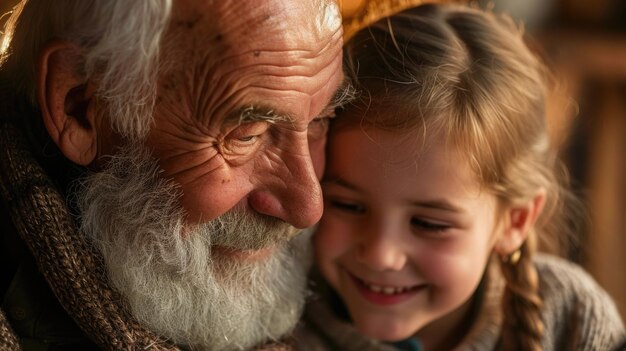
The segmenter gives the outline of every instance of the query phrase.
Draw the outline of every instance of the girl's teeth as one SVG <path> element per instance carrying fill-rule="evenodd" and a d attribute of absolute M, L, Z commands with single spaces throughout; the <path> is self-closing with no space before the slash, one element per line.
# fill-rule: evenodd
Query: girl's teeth
<path fill-rule="evenodd" d="M 370 284 L 365 283 L 366 286 L 372 291 L 376 293 L 382 293 L 388 295 L 396 294 L 404 292 L 409 290 L 411 288 L 407 287 L 399 287 L 381 286 Z"/>
<path fill-rule="evenodd" d="M 384 293 L 387 294 L 392 294 L 396 292 L 396 289 L 392 287 L 385 287 L 383 290 Z"/>

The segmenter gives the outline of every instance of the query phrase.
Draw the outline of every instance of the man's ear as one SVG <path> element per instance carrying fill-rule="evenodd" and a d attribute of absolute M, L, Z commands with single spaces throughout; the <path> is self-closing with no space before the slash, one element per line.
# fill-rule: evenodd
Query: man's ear
<path fill-rule="evenodd" d="M 46 45 L 40 53 L 37 65 L 37 95 L 44 124 L 51 138 L 66 157 L 75 163 L 82 165 L 88 165 L 95 159 L 97 152 L 97 132 L 95 122 L 95 111 L 94 86 L 88 82 L 82 70 L 80 49 L 76 45 L 66 42 L 53 42 Z"/>
<path fill-rule="evenodd" d="M 526 239 L 530 230 L 536 222 L 545 204 L 546 197 L 546 193 L 545 189 L 541 189 L 535 196 L 523 204 L 511 207 L 505 211 L 504 227 L 500 237 L 495 246 L 495 252 L 502 256 L 507 256 L 519 249 Z"/>

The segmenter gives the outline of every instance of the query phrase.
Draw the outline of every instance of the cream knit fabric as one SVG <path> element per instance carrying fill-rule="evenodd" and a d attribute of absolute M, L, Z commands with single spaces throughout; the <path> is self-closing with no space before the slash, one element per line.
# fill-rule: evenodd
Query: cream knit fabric
<path fill-rule="evenodd" d="M 595 350 L 602 351 L 616 349 L 626 338 L 623 322 L 613 301 L 601 287 L 580 267 L 570 262 L 557 257 L 539 254 L 535 260 L 540 279 L 540 290 L 544 301 L 543 320 L 546 326 L 543 342 L 544 351 L 580 350 L 585 351 Z M 392 347 L 364 337 L 349 323 L 336 317 L 324 299 L 318 298 L 308 304 L 303 320 L 296 333 L 297 349 L 305 351 L 337 350 L 348 351 L 393 351 Z M 485 277 L 484 288 L 479 293 L 476 317 L 468 333 L 455 350 L 462 351 L 477 350 L 497 350 L 498 341 L 502 320 L 502 314 L 500 304 L 504 283 L 497 266 L 492 262 Z"/>

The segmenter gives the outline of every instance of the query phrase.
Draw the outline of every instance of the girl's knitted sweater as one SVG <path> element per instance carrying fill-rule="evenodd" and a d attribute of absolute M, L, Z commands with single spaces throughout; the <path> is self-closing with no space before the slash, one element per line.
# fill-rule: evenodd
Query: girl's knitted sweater
<path fill-rule="evenodd" d="M 538 254 L 535 261 L 540 281 L 540 292 L 544 302 L 542 317 L 545 325 L 545 330 L 542 344 L 545 350 L 595 350 L 610 351 L 617 350 L 620 344 L 626 340 L 626 334 L 623 322 L 612 299 L 582 268 L 566 260 L 553 256 Z M 295 338 L 298 350 L 309 351 L 334 350 L 351 351 L 395 351 L 394 347 L 365 337 L 358 332 L 349 322 L 336 316 L 330 307 L 327 298 L 318 294 L 308 305 L 302 321 L 295 332 Z M 475 318 L 468 332 L 454 350 L 497 350 L 502 322 L 502 313 L 501 302 L 504 285 L 504 280 L 499 271 L 496 263 L 492 261 L 476 296 Z"/>

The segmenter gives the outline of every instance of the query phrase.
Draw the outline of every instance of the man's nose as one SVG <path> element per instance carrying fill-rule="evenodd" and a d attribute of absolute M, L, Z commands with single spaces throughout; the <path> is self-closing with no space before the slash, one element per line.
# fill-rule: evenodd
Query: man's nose
<path fill-rule="evenodd" d="M 293 152 L 285 153 L 282 158 L 282 167 L 274 167 L 262 171 L 270 173 L 266 179 L 267 181 L 249 195 L 249 203 L 252 208 L 260 213 L 281 219 L 297 228 L 304 228 L 309 227 L 317 223 L 321 217 L 323 210 L 322 192 L 307 145 L 305 140 L 303 153 L 299 152 Z"/>
<path fill-rule="evenodd" d="M 364 229 L 365 232 L 361 234 L 361 237 L 356 248 L 356 252 L 357 260 L 371 270 L 380 272 L 389 271 L 398 271 L 402 269 L 406 263 L 407 257 L 405 251 L 405 246 L 398 237 L 398 233 L 391 233 L 390 230 L 395 230 L 392 228 L 386 228 L 374 225 Z"/>

